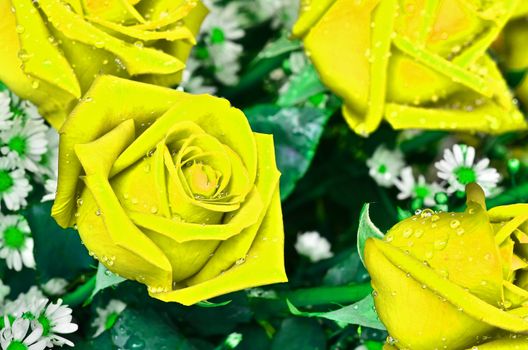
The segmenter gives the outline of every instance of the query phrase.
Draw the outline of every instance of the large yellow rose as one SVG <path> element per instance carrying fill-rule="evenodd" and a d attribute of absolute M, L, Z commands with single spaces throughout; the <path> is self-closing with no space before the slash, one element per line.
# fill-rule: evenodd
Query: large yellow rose
<path fill-rule="evenodd" d="M 283 257 L 283 230 L 279 189 L 279 172 L 276 168 L 272 136 L 252 132 L 244 114 L 225 100 L 207 95 L 192 95 L 170 89 L 109 76 L 98 77 L 82 102 L 76 106 L 60 131 L 58 192 L 51 215 L 64 227 L 76 225 L 84 243 L 91 253 L 110 270 L 124 277 L 146 284 L 152 296 L 162 300 L 190 304 L 232 291 L 259 285 L 286 281 Z"/>
<path fill-rule="evenodd" d="M 522 6 L 519 6 L 517 14 L 508 24 L 503 31 L 502 35 L 497 42 L 495 46 L 499 54 L 501 60 L 505 65 L 506 69 L 512 73 L 515 72 L 522 75 L 520 82 L 516 87 L 516 92 L 517 96 L 524 106 L 528 106 L 528 81 L 526 72 L 528 69 L 528 53 L 526 50 L 526 44 L 528 41 L 528 2 L 523 1 Z"/>
<path fill-rule="evenodd" d="M 0 0 L 0 68 L 0 80 L 20 97 L 32 101 L 53 126 L 59 128 L 77 101 L 87 90 L 97 75 L 109 74 L 165 86 L 174 85 L 180 81 L 184 63 L 195 41 L 195 36 L 208 10 L 198 0 Z"/>
<path fill-rule="evenodd" d="M 483 190 L 473 183 L 467 186 L 467 209 L 460 213 L 435 213 L 429 210 L 402 221 L 390 229 L 383 240 L 369 238 L 366 243 L 365 258 L 367 268 L 372 278 L 373 293 L 377 312 L 392 338 L 393 348 L 416 350 L 443 349 L 459 350 L 468 349 L 528 349 L 528 277 L 528 264 L 525 259 L 528 255 L 528 203 L 496 207 L 486 212 Z"/>
<path fill-rule="evenodd" d="M 526 122 L 513 102 L 510 92 L 496 65 L 486 51 L 513 13 L 518 0 L 447 0 L 437 1 L 415 0 L 303 0 L 299 18 L 293 29 L 293 35 L 303 39 L 305 50 L 317 69 L 323 82 L 344 100 L 343 114 L 350 127 L 357 133 L 365 136 L 376 130 L 384 117 L 395 129 L 411 128 L 480 131 L 496 133 L 526 128 Z"/>

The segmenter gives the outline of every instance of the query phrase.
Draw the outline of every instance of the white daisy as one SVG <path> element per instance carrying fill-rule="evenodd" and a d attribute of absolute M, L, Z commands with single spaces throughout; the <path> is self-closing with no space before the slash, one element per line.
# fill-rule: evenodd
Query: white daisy
<path fill-rule="evenodd" d="M 41 285 L 41 289 L 48 295 L 53 296 L 57 296 L 62 295 L 66 292 L 66 288 L 69 283 L 66 279 L 60 278 L 53 278 L 49 280 L 46 283 Z"/>
<path fill-rule="evenodd" d="M 34 329 L 28 334 L 30 326 L 30 321 L 22 318 L 17 319 L 11 324 L 7 315 L 4 318 L 4 327 L 0 333 L 0 344 L 3 350 L 42 350 L 46 348 L 47 342 L 42 336 L 43 330 L 41 326 Z"/>
<path fill-rule="evenodd" d="M 282 0 L 258 0 L 249 4 L 248 5 L 248 10 L 260 21 L 271 20 L 271 27 L 275 29 L 281 27 L 290 30 L 297 18 L 300 1 Z"/>
<path fill-rule="evenodd" d="M 46 339 L 48 347 L 68 345 L 73 347 L 74 345 L 71 341 L 58 334 L 71 334 L 78 330 L 78 325 L 72 322 L 72 309 L 65 305 L 62 305 L 62 299 L 58 299 L 56 303 L 47 303 L 50 301 L 46 298 L 42 298 L 31 305 L 27 312 L 25 312 L 23 317 L 30 319 L 32 328 L 37 329 L 42 327 L 42 337 Z"/>
<path fill-rule="evenodd" d="M 218 6 L 215 2 L 209 3 L 210 13 L 202 25 L 202 31 L 208 52 L 208 56 L 214 66 L 216 78 L 225 85 L 235 85 L 238 81 L 238 72 L 240 68 L 239 58 L 243 50 L 242 46 L 234 41 L 241 39 L 246 34 L 240 25 L 238 15 L 240 6 L 238 3 L 232 2 L 224 6 Z"/>
<path fill-rule="evenodd" d="M 51 178 L 46 180 L 45 181 L 44 186 L 46 193 L 43 197 L 42 196 L 41 202 L 52 201 L 55 199 L 56 195 L 58 182 L 57 183 L 57 178 Z"/>
<path fill-rule="evenodd" d="M 126 308 L 126 304 L 120 300 L 112 299 L 105 308 L 96 308 L 97 316 L 92 323 L 92 326 L 96 328 L 96 330 L 93 336 L 94 338 L 98 336 L 105 331 L 109 329 L 114 325 L 117 320 L 119 316 L 124 310 Z"/>
<path fill-rule="evenodd" d="M 37 286 L 33 286 L 25 293 L 20 293 L 14 301 L 10 301 L 6 302 L 4 308 L 3 313 L 15 317 L 20 317 L 26 312 L 34 305 L 40 301 L 46 298 Z"/>
<path fill-rule="evenodd" d="M 314 231 L 310 231 L 300 234 L 298 234 L 297 239 L 295 246 L 296 251 L 301 255 L 308 257 L 310 261 L 315 262 L 332 257 L 334 255 L 331 251 L 331 245 L 327 239 L 321 236 L 318 232 Z"/>
<path fill-rule="evenodd" d="M 0 199 L 3 200 L 8 210 L 16 211 L 27 205 L 26 199 L 32 188 L 28 180 L 25 176 L 25 171 L 22 169 L 12 167 L 10 160 L 3 156 L 0 160 Z"/>
<path fill-rule="evenodd" d="M 435 205 L 435 194 L 439 192 L 443 191 L 442 187 L 438 184 L 434 182 L 429 184 L 426 181 L 423 175 L 419 175 L 417 181 L 415 178 L 411 167 L 406 167 L 401 172 L 400 177 L 394 179 L 394 185 L 398 188 L 400 192 L 397 197 L 400 201 L 409 198 L 421 198 L 426 206 L 430 207 Z"/>
<path fill-rule="evenodd" d="M 44 121 L 43 117 L 40 114 L 36 106 L 30 102 L 26 100 L 22 100 L 19 107 L 23 112 L 26 118 L 26 120 L 29 119 L 36 121 Z"/>
<path fill-rule="evenodd" d="M 196 70 L 200 67 L 200 62 L 194 58 L 190 57 L 187 61 L 185 70 L 183 72 L 182 80 L 180 84 L 180 89 L 184 91 L 193 93 L 198 94 L 215 94 L 216 90 L 216 87 L 207 85 L 205 83 L 205 78 L 196 74 Z"/>
<path fill-rule="evenodd" d="M 46 136 L 48 128 L 42 120 L 29 119 L 25 121 L 21 119 L 17 119 L 9 130 L 3 131 L 0 135 L 0 139 L 5 143 L 0 149 L 1 153 L 6 156 L 10 160 L 12 165 L 27 169 L 32 172 L 39 172 L 39 163 L 42 157 L 46 152 L 48 142 Z"/>
<path fill-rule="evenodd" d="M 371 157 L 366 162 L 366 164 L 369 168 L 369 175 L 375 180 L 378 185 L 385 187 L 392 187 L 394 180 L 399 174 L 405 165 L 403 154 L 400 150 L 397 149 L 393 151 L 389 150 L 383 145 L 380 145 L 375 151 Z"/>
<path fill-rule="evenodd" d="M 10 128 L 12 124 L 12 119 L 13 115 L 11 111 L 10 105 L 11 101 L 9 94 L 5 91 L 0 91 L 0 130 L 6 130 Z"/>
<path fill-rule="evenodd" d="M 487 195 L 493 192 L 501 178 L 496 169 L 489 167 L 490 161 L 487 157 L 475 163 L 475 148 L 465 145 L 455 144 L 452 149 L 444 149 L 443 159 L 435 163 L 438 177 L 447 181 L 448 185 L 447 192 L 451 193 L 459 191 L 464 191 L 466 185 L 472 182 L 478 183 L 483 189 Z"/>
<path fill-rule="evenodd" d="M 35 268 L 35 262 L 33 254 L 33 248 L 34 244 L 29 226 L 25 218 L 20 215 L 9 215 L 0 217 L 0 258 L 5 259 L 8 268 L 20 271 L 24 265 L 29 268 Z"/>

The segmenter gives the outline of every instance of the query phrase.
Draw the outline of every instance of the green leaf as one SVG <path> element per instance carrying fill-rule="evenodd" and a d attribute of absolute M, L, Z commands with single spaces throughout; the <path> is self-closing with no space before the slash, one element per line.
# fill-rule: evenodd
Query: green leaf
<path fill-rule="evenodd" d="M 207 301 L 202 301 L 195 304 L 195 305 L 200 307 L 209 308 L 220 307 L 228 305 L 230 302 L 231 304 L 231 300 L 228 300 L 223 302 L 217 303 L 215 303 Z"/>
<path fill-rule="evenodd" d="M 99 263 L 97 272 L 96 277 L 95 287 L 89 299 L 91 299 L 100 291 L 109 287 L 115 286 L 122 282 L 126 280 L 126 279 L 120 276 L 114 274 L 106 268 L 103 264 Z"/>
<path fill-rule="evenodd" d="M 78 341 L 74 339 L 72 339 L 75 345 L 75 350 L 84 350 L 103 349 L 107 350 L 118 349 L 114 345 L 110 336 L 110 332 L 105 332 L 95 338 L 91 339 L 86 339 Z"/>
<path fill-rule="evenodd" d="M 141 349 L 142 350 L 154 350 L 167 349 L 190 350 L 194 347 L 179 333 L 175 327 L 165 322 L 161 316 L 151 310 L 145 309 L 140 311 L 127 307 L 121 314 L 115 324 L 111 329 L 112 340 L 114 345 L 123 350 Z"/>
<path fill-rule="evenodd" d="M 281 108 L 275 105 L 263 104 L 246 109 L 245 113 L 254 131 L 264 133 L 273 134 L 278 168 L 282 173 L 280 184 L 282 200 L 286 199 L 293 190 L 298 180 L 304 175 L 312 161 L 317 146 L 322 133 L 331 113 L 326 110 L 308 107 L 298 108 Z"/>
<path fill-rule="evenodd" d="M 0 82 L 0 92 L 6 90 L 7 90 L 7 86 L 1 81 Z"/>
<path fill-rule="evenodd" d="M 269 42 L 258 54 L 250 65 L 254 64 L 263 59 L 279 56 L 286 53 L 302 49 L 301 42 L 298 40 L 291 40 L 285 36 L 280 36 L 277 40 Z"/>
<path fill-rule="evenodd" d="M 363 326 L 376 329 L 385 330 L 384 326 L 380 321 L 375 311 L 374 302 L 372 295 L 368 295 L 363 299 L 351 305 L 329 312 L 303 312 L 299 310 L 288 300 L 287 301 L 290 312 L 295 315 L 299 316 L 323 318 L 335 321 L 339 324 L 351 324 Z"/>
<path fill-rule="evenodd" d="M 51 202 L 39 203 L 29 206 L 24 214 L 27 219 L 31 229 L 35 245 L 34 251 L 37 268 L 43 281 L 47 280 L 54 277 L 60 277 L 70 280 L 76 277 L 82 272 L 88 270 L 95 262 L 89 255 L 86 249 L 82 244 L 78 234 L 75 230 L 69 229 L 63 229 L 59 227 L 51 216 Z"/>
<path fill-rule="evenodd" d="M 286 91 L 282 92 L 277 102 L 278 105 L 286 107 L 292 106 L 305 101 L 311 97 L 326 90 L 326 87 L 321 82 L 317 73 L 317 72 L 312 64 L 306 64 L 299 73 L 292 76 L 286 89 Z"/>
<path fill-rule="evenodd" d="M 286 349 L 291 350 L 304 350 L 308 349 L 313 350 L 322 350 L 326 349 L 326 339 L 325 334 L 319 323 L 314 320 L 298 318 L 290 318 L 283 321 L 279 330 L 273 339 L 272 343 L 271 350 L 282 350 Z"/>
<path fill-rule="evenodd" d="M 358 230 L 357 239 L 357 247 L 358 253 L 363 264 L 364 264 L 364 253 L 365 243 L 368 238 L 376 238 L 383 239 L 384 235 L 372 222 L 369 215 L 369 209 L 370 203 L 365 203 L 361 211 Z"/>

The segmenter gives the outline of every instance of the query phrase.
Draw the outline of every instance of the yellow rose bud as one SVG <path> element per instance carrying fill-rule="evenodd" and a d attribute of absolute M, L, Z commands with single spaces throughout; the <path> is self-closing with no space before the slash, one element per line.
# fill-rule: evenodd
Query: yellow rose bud
<path fill-rule="evenodd" d="M 293 35 L 303 40 L 306 53 L 311 59 L 325 84 L 344 100 L 343 114 L 350 127 L 357 133 L 366 136 L 376 130 L 384 117 L 395 129 L 413 128 L 481 131 L 496 133 L 526 128 L 526 122 L 512 100 L 510 92 L 495 63 L 486 51 L 515 10 L 516 1 L 494 0 L 485 2 L 464 0 L 426 1 L 420 0 L 303 0 L 300 15 L 293 29 Z"/>
<path fill-rule="evenodd" d="M 528 204 L 520 204 L 496 207 L 486 212 L 483 190 L 474 183 L 467 186 L 467 210 L 459 213 L 437 213 L 427 210 L 402 221 L 390 229 L 383 240 L 370 238 L 366 243 L 365 250 L 366 267 L 371 275 L 375 305 L 378 315 L 390 334 L 388 349 L 450 349 L 454 350 L 475 349 L 528 349 L 528 264 L 525 259 L 528 255 Z"/>
<path fill-rule="evenodd" d="M 61 130 L 58 190 L 52 213 L 57 222 L 64 227 L 76 225 L 86 248 L 108 269 L 121 276 L 147 284 L 151 296 L 166 301 L 175 301 L 187 305 L 232 291 L 270 283 L 285 282 L 283 247 L 284 242 L 279 187 L 280 174 L 276 167 L 273 140 L 270 135 L 253 133 L 244 114 L 225 100 L 207 95 L 193 95 L 170 89 L 109 76 L 98 77 L 83 101 L 77 105 Z"/>
<path fill-rule="evenodd" d="M 79 99 L 87 90 L 97 75 L 108 74 L 165 86 L 177 84 L 181 79 L 181 73 L 207 9 L 199 0 L 157 0 L 149 1 L 127 0 L 38 0 L 0 0 L 0 11 L 2 18 L 0 25 L 0 79 L 21 98 L 30 100 L 38 106 L 41 113 L 54 127 L 59 128 Z"/>

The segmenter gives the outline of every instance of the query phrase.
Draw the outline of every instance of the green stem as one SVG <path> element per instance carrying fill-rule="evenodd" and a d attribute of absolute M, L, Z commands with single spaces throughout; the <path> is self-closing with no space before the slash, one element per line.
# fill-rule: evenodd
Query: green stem
<path fill-rule="evenodd" d="M 96 281 L 96 277 L 95 275 L 92 277 L 74 291 L 68 294 L 63 297 L 63 302 L 71 307 L 75 307 L 82 304 L 89 299 L 95 287 Z"/>
<path fill-rule="evenodd" d="M 296 290 L 286 293 L 285 298 L 291 301 L 291 303 L 298 307 L 313 305 L 338 304 L 348 304 L 359 301 L 369 294 L 372 290 L 370 283 L 363 283 L 354 285 L 342 286 L 320 287 Z"/>

